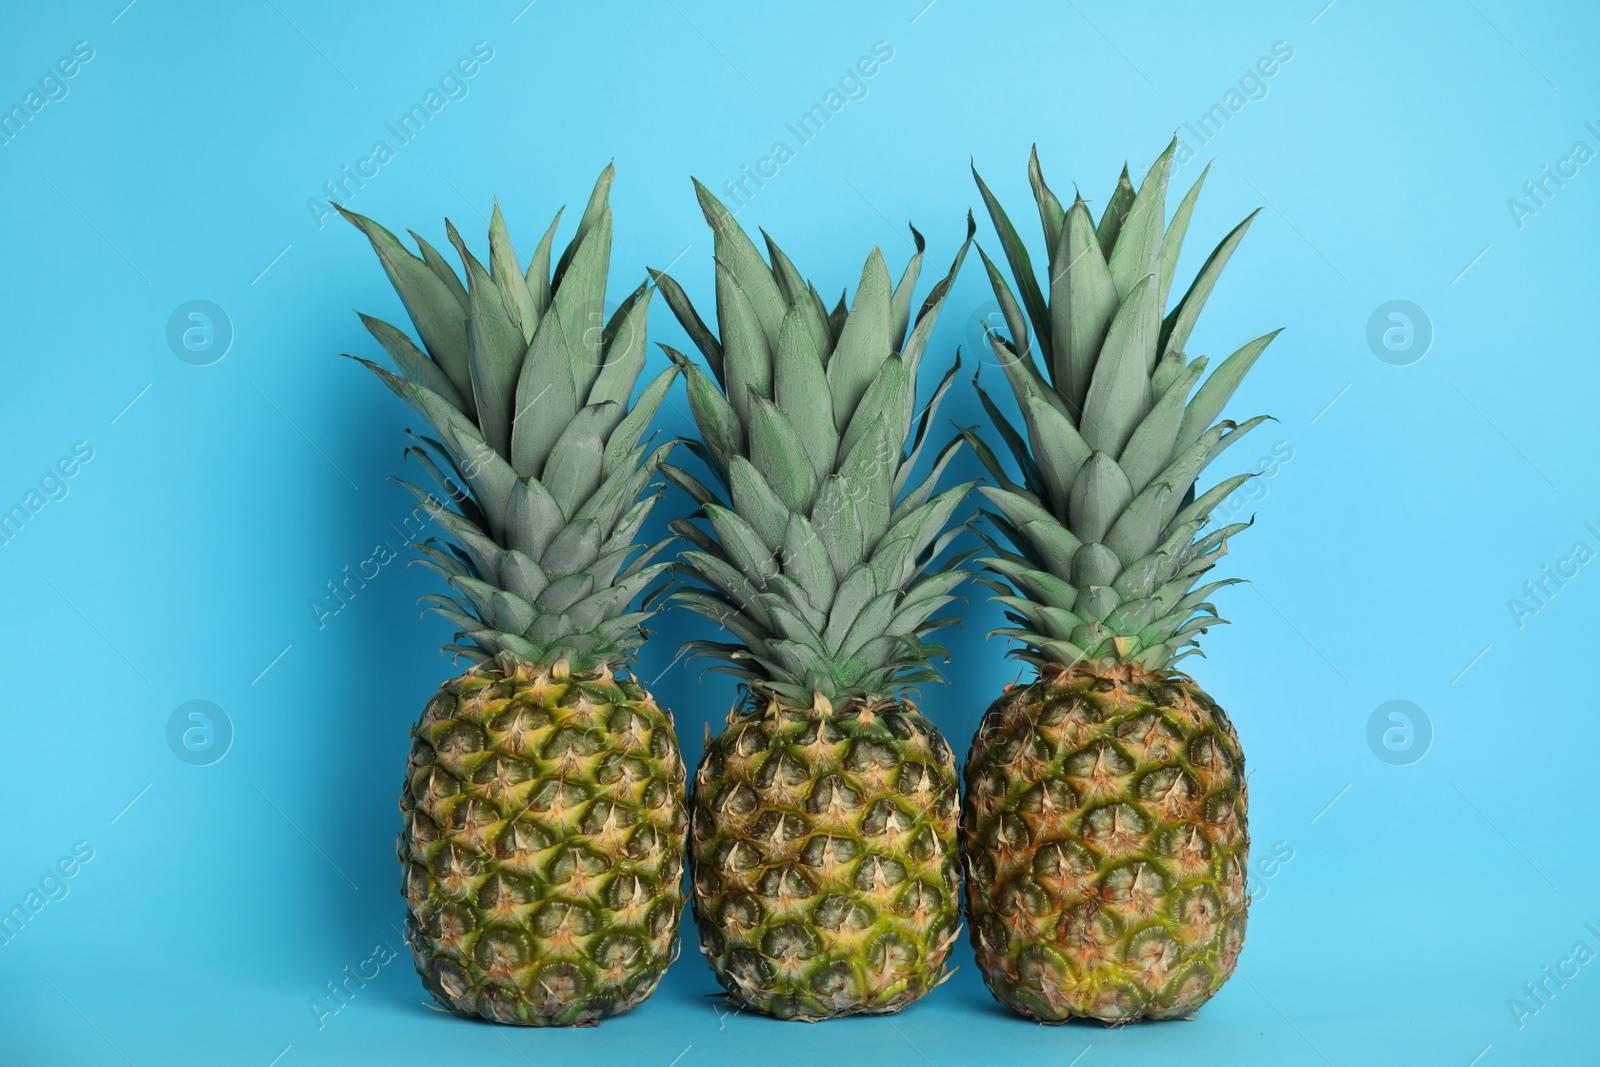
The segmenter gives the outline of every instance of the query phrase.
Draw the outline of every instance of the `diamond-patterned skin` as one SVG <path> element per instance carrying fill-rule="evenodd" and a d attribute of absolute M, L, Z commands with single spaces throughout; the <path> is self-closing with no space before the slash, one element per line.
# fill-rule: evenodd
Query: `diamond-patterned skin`
<path fill-rule="evenodd" d="M 983 977 L 997 999 L 1030 1018 L 1054 1024 L 1079 1015 L 1109 1021 L 1181 1017 L 1197 1011 L 1231 975 L 1244 941 L 1247 912 L 1247 786 L 1239 740 L 1225 712 L 1188 679 L 1115 663 L 1096 670 L 1082 667 L 1009 690 L 985 713 L 969 756 L 961 833 L 971 937 Z"/>
<path fill-rule="evenodd" d="M 417 969 L 433 998 L 452 1010 L 502 1023 L 525 1025 L 587 1025 L 628 1009 L 651 994 L 673 956 L 682 902 L 685 775 L 670 716 L 642 688 L 603 669 L 584 675 L 570 675 L 561 663 L 545 673 L 505 653 L 442 685 L 413 731 L 398 848 L 408 909 L 407 931 Z"/>
<path fill-rule="evenodd" d="M 691 810 L 695 913 L 703 952 L 726 990 L 745 1005 L 784 1019 L 818 1020 L 846 1014 L 895 1012 L 938 985 L 960 925 L 956 834 L 958 782 L 951 750 L 934 725 L 909 705 L 898 701 L 854 702 L 839 712 L 789 709 L 776 704 L 739 719 L 711 742 L 697 772 Z"/>

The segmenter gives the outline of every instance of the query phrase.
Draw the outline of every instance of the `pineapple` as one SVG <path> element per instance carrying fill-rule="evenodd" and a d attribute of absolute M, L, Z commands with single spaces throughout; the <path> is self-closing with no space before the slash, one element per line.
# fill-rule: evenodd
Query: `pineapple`
<path fill-rule="evenodd" d="M 599 179 L 574 238 L 551 273 L 552 222 L 523 274 L 497 206 L 491 219 L 487 270 L 445 224 L 466 269 L 465 286 L 439 253 L 419 236 L 420 259 L 371 219 L 344 213 L 369 238 L 421 337 L 425 353 L 392 325 L 362 317 L 401 373 L 361 360 L 426 419 L 437 438 L 419 437 L 407 453 L 438 482 L 443 498 L 408 485 L 451 539 L 414 545 L 455 594 L 423 598 L 462 630 L 447 649 L 477 664 L 440 688 L 413 729 L 398 844 L 414 963 L 432 997 L 456 1013 L 518 1025 L 586 1025 L 633 1007 L 652 993 L 676 950 L 687 820 L 682 763 L 670 715 L 624 672 L 642 641 L 647 612 L 626 609 L 669 564 L 650 562 L 667 542 L 644 548 L 634 540 L 660 489 L 642 495 L 669 447 L 641 439 L 677 371 L 672 367 L 650 382 L 630 411 L 629 402 L 646 358 L 645 325 L 650 293 L 643 284 L 600 326 L 612 235 L 609 166 Z"/>
<path fill-rule="evenodd" d="M 932 328 L 968 246 L 911 319 L 924 242 L 894 288 L 879 250 L 872 250 L 848 313 L 843 298 L 831 313 L 769 237 L 770 266 L 715 196 L 696 183 L 701 209 L 714 230 L 718 338 L 707 328 L 675 281 L 661 273 L 655 280 L 710 368 L 710 377 L 676 351 L 701 439 L 688 445 L 710 471 L 709 485 L 671 464 L 661 470 L 700 506 L 672 527 L 688 544 L 680 567 L 698 586 L 678 590 L 675 600 L 725 627 L 731 642 L 693 641 L 685 649 L 726 661 L 718 667 L 742 680 L 741 692 L 721 736 L 708 738 L 691 797 L 692 899 L 703 951 L 724 988 L 742 1005 L 780 1018 L 814 1021 L 842 1015 L 898 1011 L 939 984 L 960 925 L 956 844 L 958 784 L 950 746 L 907 697 L 907 686 L 937 678 L 929 660 L 945 651 L 923 639 L 952 620 L 935 616 L 964 577 L 959 556 L 937 563 L 957 531 L 945 528 L 970 486 L 933 492 L 961 437 L 941 450 L 923 481 L 907 484 L 956 368 L 947 373 L 918 421 L 914 416 L 917 371 Z"/>
<path fill-rule="evenodd" d="M 1218 619 L 1207 597 L 1232 579 L 1199 584 L 1246 522 L 1205 531 L 1210 510 L 1251 476 L 1235 476 L 1196 496 L 1195 481 L 1212 459 L 1263 420 L 1213 421 L 1276 333 L 1248 342 L 1203 380 L 1208 360 L 1184 355 L 1196 317 L 1254 215 L 1225 237 L 1174 310 L 1163 314 L 1178 255 L 1204 173 L 1165 225 L 1165 196 L 1175 142 L 1155 162 L 1136 192 L 1125 171 L 1097 226 L 1081 197 L 1065 210 L 1044 182 L 1035 153 L 1028 172 L 1049 249 L 1049 272 L 1043 288 L 1005 211 L 977 179 L 1022 300 L 987 256 L 983 258 L 1010 335 L 990 337 L 1023 418 L 1019 433 L 979 387 L 980 399 L 1014 460 L 1020 484 L 977 435 L 968 436 L 996 484 L 981 489 L 995 530 L 986 578 L 1013 625 L 1002 629 L 1037 676 L 1006 691 L 984 714 L 966 765 L 962 839 L 971 935 L 980 969 L 996 999 L 1035 1020 L 1172 1018 L 1196 1012 L 1232 974 L 1244 940 L 1247 908 L 1247 788 L 1240 742 L 1224 710 L 1175 666 Z"/>

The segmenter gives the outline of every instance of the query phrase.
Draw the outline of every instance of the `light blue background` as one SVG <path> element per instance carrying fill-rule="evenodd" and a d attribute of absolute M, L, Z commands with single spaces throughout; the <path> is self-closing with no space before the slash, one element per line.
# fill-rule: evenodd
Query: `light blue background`
<path fill-rule="evenodd" d="M 1584 5 L 1311 3 L 1184 6 L 1109 3 L 982 5 L 966 0 L 789 6 L 508 0 L 474 5 L 104 0 L 8 10 L 0 37 L 0 102 L 9 109 L 78 40 L 95 56 L 0 154 L 6 417 L 0 504 L 9 509 L 79 440 L 95 455 L 1 552 L 7 834 L 0 855 L 0 906 L 11 907 L 78 841 L 95 855 L 0 954 L 4 1064 L 678 1063 L 950 1063 L 1511 1064 L 1596 1062 L 1600 962 L 1584 968 L 1519 1029 L 1507 1002 L 1600 926 L 1596 852 L 1593 671 L 1600 563 L 1588 564 L 1519 629 L 1506 602 L 1600 526 L 1594 434 L 1600 172 L 1590 163 L 1519 227 L 1506 202 L 1600 126 L 1595 17 Z M 1287 326 L 1229 412 L 1278 416 L 1218 464 L 1221 475 L 1289 446 L 1224 569 L 1253 581 L 1220 594 L 1226 617 L 1192 672 L 1234 715 L 1248 754 L 1258 857 L 1281 841 L 1294 858 L 1258 885 L 1239 976 L 1192 1022 L 1120 1028 L 1031 1026 L 990 1001 L 963 940 L 951 982 L 899 1016 L 806 1026 L 724 1017 L 692 939 L 653 1000 L 595 1032 L 494 1029 L 430 1011 L 407 958 L 393 961 L 320 1031 L 307 1001 L 397 936 L 396 799 L 409 726 L 450 665 L 437 654 L 448 625 L 415 614 L 431 575 L 392 563 L 321 631 L 307 602 L 396 533 L 411 501 L 393 482 L 410 414 L 339 351 L 378 355 L 351 308 L 401 321 L 398 303 L 360 235 L 306 207 L 479 40 L 494 57 L 350 202 L 354 209 L 443 243 L 446 213 L 479 249 L 494 194 L 526 254 L 558 204 L 579 205 L 608 158 L 618 163 L 613 295 L 669 262 L 695 298 L 710 301 L 710 245 L 687 176 L 719 188 L 755 162 L 879 40 L 895 55 L 739 215 L 771 231 L 826 294 L 853 283 L 872 244 L 903 266 L 908 217 L 930 238 L 929 278 L 949 262 L 976 194 L 966 168 L 971 155 L 1039 250 L 1023 165 L 1035 140 L 1052 184 L 1104 202 L 1125 157 L 1139 174 L 1174 129 L 1201 116 L 1280 40 L 1294 55 L 1226 125 L 1178 174 L 1184 188 L 1214 156 L 1178 284 L 1237 219 L 1266 204 L 1189 346 L 1219 356 L 1274 326 Z M 924 705 L 962 752 L 983 708 L 1015 670 L 983 636 L 998 614 L 978 599 L 952 642 L 951 684 L 926 691 Z M 639 670 L 677 717 L 690 763 L 730 702 L 729 686 L 670 659 L 691 618 L 665 616 Z M 223 707 L 237 734 L 224 760 L 199 769 L 174 758 L 164 732 L 175 707 L 198 698 Z M 224 307 L 236 334 L 224 360 L 196 368 L 167 349 L 167 317 L 192 298 Z M 1391 698 L 1418 703 L 1436 735 L 1420 763 L 1391 767 L 1368 750 L 1368 716 Z M 1436 336 L 1420 363 L 1394 367 L 1367 347 L 1368 316 L 1392 298 L 1425 308 Z M 942 365 L 990 296 L 975 259 L 952 295 L 932 349 Z M 653 338 L 688 347 L 659 300 Z M 982 421 L 971 394 L 956 390 L 951 417 Z M 678 392 L 664 428 L 685 429 Z"/>

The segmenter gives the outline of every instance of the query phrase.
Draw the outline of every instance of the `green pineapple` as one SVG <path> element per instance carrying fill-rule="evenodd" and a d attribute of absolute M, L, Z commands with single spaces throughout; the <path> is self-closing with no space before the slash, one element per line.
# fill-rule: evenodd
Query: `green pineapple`
<path fill-rule="evenodd" d="M 709 377 L 677 352 L 701 440 L 688 444 L 709 469 L 714 489 L 672 465 L 661 469 L 701 506 L 693 518 L 672 524 L 687 543 L 681 569 L 700 586 L 679 590 L 676 600 L 725 627 L 732 641 L 690 643 L 743 682 L 743 696 L 697 770 L 691 807 L 693 901 L 703 952 L 726 990 L 743 1005 L 781 1018 L 806 1020 L 899 1010 L 938 985 L 960 925 L 956 844 L 958 782 L 949 745 L 906 696 L 907 686 L 936 678 L 929 659 L 944 652 L 923 639 L 951 619 L 934 617 L 964 576 L 957 558 L 937 563 L 956 531 L 945 528 L 969 486 L 933 491 L 960 438 L 941 451 L 924 481 L 907 483 L 956 368 L 947 374 L 919 419 L 914 416 L 917 367 L 967 245 L 911 321 L 912 297 L 923 244 L 894 288 L 880 252 L 871 252 L 850 310 L 842 299 L 832 313 L 769 237 L 770 266 L 717 199 L 696 182 L 701 208 L 714 230 L 718 338 L 707 328 L 673 279 L 657 273 L 656 282 L 712 370 Z"/>
<path fill-rule="evenodd" d="M 1199 1009 L 1231 975 L 1245 938 L 1248 790 L 1239 740 L 1224 711 L 1173 665 L 1195 650 L 1196 634 L 1221 621 L 1207 597 L 1231 580 L 1201 582 L 1246 522 L 1205 531 L 1210 510 L 1251 476 L 1235 476 L 1196 496 L 1195 479 L 1218 454 L 1263 420 L 1213 422 L 1275 333 L 1250 341 L 1202 380 L 1208 360 L 1184 355 L 1195 319 L 1254 215 L 1224 238 L 1175 309 L 1164 311 L 1180 248 L 1204 175 L 1165 224 L 1165 194 L 1175 142 L 1156 161 L 1136 193 L 1126 170 L 1097 227 L 1081 197 L 1065 210 L 1046 185 L 1034 154 L 1029 174 L 1050 254 L 1044 287 L 1003 209 L 978 178 L 1022 302 L 993 263 L 983 258 L 1011 338 L 991 337 L 1024 420 L 1021 433 L 978 391 L 1021 476 L 1020 485 L 981 439 L 969 437 L 996 483 L 983 489 L 998 536 L 986 564 L 1012 625 L 999 631 L 1020 644 L 1013 653 L 1037 668 L 1036 679 L 1007 690 L 983 716 L 968 760 L 962 830 L 971 934 L 980 968 L 994 996 L 1025 1016 L 1050 1023 L 1081 1015 L 1109 1021 L 1185 1016 Z"/>
<path fill-rule="evenodd" d="M 586 1025 L 635 1006 L 653 992 L 676 949 L 685 844 L 684 769 L 670 717 L 635 680 L 617 674 L 632 662 L 650 611 L 627 608 L 669 564 L 650 562 L 667 542 L 645 548 L 634 540 L 660 490 L 645 491 L 669 447 L 641 439 L 677 371 L 669 367 L 628 407 L 646 358 L 645 325 L 650 293 L 643 284 L 601 325 L 612 232 L 609 166 L 599 179 L 573 240 L 551 272 L 552 222 L 525 272 L 520 270 L 497 205 L 491 220 L 487 270 L 446 225 L 466 269 L 465 286 L 437 251 L 419 237 L 420 259 L 371 219 L 343 213 L 370 238 L 427 351 L 386 323 L 362 317 L 401 374 L 362 361 L 423 416 L 438 437 L 419 437 L 407 453 L 437 480 L 444 499 L 408 485 L 452 539 L 414 545 L 455 594 L 423 598 L 461 629 L 449 650 L 478 664 L 442 686 L 413 730 L 398 844 L 414 964 L 436 1001 L 461 1014 L 519 1025 Z"/>

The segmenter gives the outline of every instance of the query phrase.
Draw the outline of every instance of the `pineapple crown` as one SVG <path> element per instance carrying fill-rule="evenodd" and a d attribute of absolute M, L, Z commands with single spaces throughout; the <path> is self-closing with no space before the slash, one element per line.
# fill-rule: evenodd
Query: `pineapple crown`
<path fill-rule="evenodd" d="M 1020 472 L 1020 485 L 976 432 L 966 434 L 996 484 L 979 489 L 994 510 L 984 512 L 1000 537 L 983 536 L 995 554 L 981 561 L 998 579 L 981 579 L 1007 609 L 1011 626 L 996 630 L 1020 643 L 1012 654 L 1049 670 L 1111 660 L 1163 671 L 1197 649 L 1195 634 L 1222 622 L 1207 597 L 1236 578 L 1196 585 L 1226 551 L 1227 540 L 1249 522 L 1204 532 L 1211 509 L 1253 475 L 1229 477 L 1197 497 L 1195 480 L 1216 456 L 1266 418 L 1213 422 L 1278 330 L 1244 344 L 1201 382 L 1209 361 L 1184 354 L 1193 325 L 1223 269 L 1256 215 L 1248 216 L 1214 250 L 1175 309 L 1164 311 L 1176 264 L 1205 171 L 1165 225 L 1165 196 L 1176 138 L 1135 190 L 1126 168 L 1097 225 L 1080 195 L 1065 209 L 1043 180 L 1035 148 L 1028 172 L 1049 252 L 1047 283 L 1042 287 L 1016 230 L 982 179 L 973 171 L 1022 300 L 979 248 L 1010 336 L 989 333 L 1025 424 L 1019 433 L 979 386 L 979 397 Z"/>
<path fill-rule="evenodd" d="M 630 399 L 645 362 L 648 282 L 629 294 L 606 323 L 602 317 L 613 227 L 608 197 L 615 169 L 607 165 L 598 180 L 572 240 L 551 271 L 552 244 L 561 212 L 543 235 L 525 272 L 520 269 L 497 202 L 490 223 L 488 268 L 473 256 L 447 220 L 447 232 L 466 269 L 465 285 L 437 250 L 413 232 L 421 257 L 411 254 L 393 234 L 368 218 L 338 209 L 367 236 L 407 310 L 425 351 L 387 322 L 361 317 L 401 373 L 359 359 L 426 420 L 436 437 L 414 435 L 407 453 L 437 481 L 444 499 L 403 481 L 452 540 L 432 538 L 414 546 L 457 595 L 430 594 L 422 600 L 461 629 L 447 650 L 479 663 L 505 653 L 544 667 L 565 661 L 572 670 L 612 669 L 631 661 L 652 610 L 627 611 L 631 602 L 671 564 L 650 562 L 671 540 L 646 547 L 634 541 L 661 488 L 645 489 L 671 446 L 641 439 L 677 372 L 671 366 L 648 384 L 630 409 Z"/>
<path fill-rule="evenodd" d="M 706 465 L 716 489 L 676 466 L 663 464 L 662 471 L 700 506 L 694 515 L 671 526 L 691 547 L 682 553 L 682 572 L 699 584 L 679 589 L 673 599 L 725 627 L 733 642 L 691 641 L 684 650 L 728 661 L 714 668 L 738 676 L 754 691 L 797 708 L 833 706 L 893 694 L 919 682 L 939 679 L 929 660 L 946 652 L 924 640 L 931 631 L 956 620 L 934 616 L 965 576 L 960 553 L 936 565 L 957 530 L 946 526 L 970 484 L 935 494 L 935 486 L 962 439 L 958 436 L 939 452 L 928 475 L 914 487 L 908 483 L 960 360 L 946 374 L 919 418 L 915 414 L 917 367 L 976 227 L 969 213 L 967 241 L 912 320 L 912 295 L 923 262 L 924 238 L 912 228 L 917 252 L 894 287 L 877 248 L 868 258 L 851 308 L 842 297 L 832 312 L 765 233 L 770 266 L 719 200 L 696 181 L 700 208 L 713 231 L 718 337 L 705 325 L 676 281 L 661 272 L 651 274 L 710 369 L 709 377 L 680 353 L 662 346 L 681 367 L 700 440 L 685 443 Z"/>

